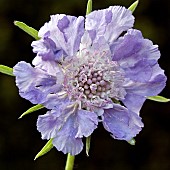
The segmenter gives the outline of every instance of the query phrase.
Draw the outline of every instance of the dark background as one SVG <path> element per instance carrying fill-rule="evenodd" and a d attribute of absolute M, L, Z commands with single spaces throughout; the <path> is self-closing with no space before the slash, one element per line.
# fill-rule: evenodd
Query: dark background
<path fill-rule="evenodd" d="M 170 170 L 170 103 L 159 103 L 151 101 L 146 101 L 141 111 L 141 115 L 145 126 L 140 134 L 136 138 L 136 146 L 131 146 L 126 142 L 112 139 L 109 134 L 101 126 L 93 133 L 90 153 L 90 157 L 86 157 L 85 148 L 80 155 L 76 156 L 75 169 L 80 170 Z M 66 155 L 54 149 L 45 156 L 34 161 L 34 157 L 40 150 L 44 146 L 46 142 L 41 140 L 40 134 L 36 129 L 36 122 L 38 114 L 43 114 L 47 111 L 45 109 L 27 116 L 20 120 L 17 119 L 23 112 L 32 106 L 30 102 L 23 99 L 18 95 L 18 91 L 14 82 L 14 78 L 6 75 L 0 74 L 0 161 L 0 170 L 64 170 Z M 49 20 L 49 15 L 59 13 L 64 13 L 77 16 L 85 14 L 86 4 L 86 0 L 31 0 L 27 1 L 23 0 L 0 0 L 0 64 L 6 65 L 12 67 L 20 60 L 31 62 L 34 56 L 30 44 L 34 39 L 13 25 L 14 20 L 22 21 L 38 30 L 45 22 Z M 134 14 L 136 18 L 135 28 L 140 29 L 145 37 L 151 39 L 155 44 L 159 44 L 162 56 L 159 62 L 161 66 L 165 71 L 168 78 L 167 85 L 161 94 L 162 95 L 170 98 L 170 64 L 169 55 L 170 45 L 169 41 L 170 37 L 170 0 L 141 0 L 140 4 Z M 100 9 L 117 4 L 129 7 L 133 2 L 133 0 L 93 0 L 93 9 Z"/>

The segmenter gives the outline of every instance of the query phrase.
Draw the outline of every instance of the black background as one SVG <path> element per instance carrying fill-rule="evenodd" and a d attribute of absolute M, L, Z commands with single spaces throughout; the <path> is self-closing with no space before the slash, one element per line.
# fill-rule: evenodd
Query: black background
<path fill-rule="evenodd" d="M 144 105 L 141 111 L 141 116 L 145 125 L 142 131 L 136 138 L 136 146 L 131 146 L 126 142 L 112 139 L 109 134 L 101 126 L 93 133 L 90 154 L 90 158 L 85 155 L 85 148 L 76 158 L 75 169 L 80 170 L 170 170 L 170 103 L 158 103 L 147 100 Z M 18 95 L 18 91 L 15 85 L 14 78 L 6 75 L 0 74 L 0 170 L 64 170 L 66 155 L 53 149 L 45 156 L 34 161 L 34 157 L 38 152 L 45 145 L 46 141 L 42 141 L 40 134 L 36 129 L 36 122 L 38 114 L 43 114 L 47 111 L 45 109 L 31 114 L 18 121 L 18 118 L 23 112 L 32 106 L 30 102 L 23 99 Z M 30 45 L 34 39 L 13 25 L 14 20 L 22 21 L 38 30 L 45 22 L 49 20 L 49 15 L 59 13 L 63 13 L 76 16 L 85 15 L 86 4 L 86 0 L 64 0 L 60 1 L 54 0 L 31 0 L 27 1 L 23 0 L 0 0 L 0 64 L 6 65 L 12 67 L 18 62 L 24 60 L 30 63 L 35 56 Z M 170 0 L 141 0 L 139 5 L 134 14 L 136 19 L 134 28 L 140 29 L 143 33 L 144 37 L 151 39 L 156 44 L 158 44 L 162 55 L 159 63 L 164 70 L 168 78 L 167 85 L 161 94 L 162 95 L 170 98 L 170 62 L 169 57 L 170 45 L 169 41 L 170 37 Z M 131 0 L 93 0 L 93 9 L 101 9 L 113 5 L 122 5 L 128 7 L 134 2 Z"/>

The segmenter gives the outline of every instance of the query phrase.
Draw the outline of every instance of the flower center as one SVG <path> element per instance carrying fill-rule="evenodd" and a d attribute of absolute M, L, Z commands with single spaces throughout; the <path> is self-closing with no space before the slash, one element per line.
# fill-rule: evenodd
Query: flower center
<path fill-rule="evenodd" d="M 119 65 L 115 61 L 111 61 L 111 59 L 106 56 L 101 54 L 102 53 L 95 53 L 95 55 L 88 54 L 86 55 L 76 57 L 66 65 L 65 74 L 64 89 L 67 93 L 70 98 L 70 99 L 80 101 L 83 107 L 89 107 L 90 105 L 94 105 L 98 107 L 104 106 L 106 103 L 110 102 L 113 98 L 117 100 L 122 99 L 125 95 L 125 91 L 123 87 L 124 77 L 122 73 L 121 73 L 119 69 Z"/>
<path fill-rule="evenodd" d="M 84 65 L 80 67 L 79 71 L 75 78 L 76 78 L 76 82 L 73 83 L 73 86 L 78 89 L 78 93 L 80 94 L 88 100 L 93 99 L 97 97 L 101 98 L 105 98 L 107 97 L 106 93 L 111 89 L 110 84 L 109 82 L 105 80 L 103 74 L 104 76 L 103 70 L 94 70 L 94 65 L 93 63 L 89 63 L 89 64 Z"/>

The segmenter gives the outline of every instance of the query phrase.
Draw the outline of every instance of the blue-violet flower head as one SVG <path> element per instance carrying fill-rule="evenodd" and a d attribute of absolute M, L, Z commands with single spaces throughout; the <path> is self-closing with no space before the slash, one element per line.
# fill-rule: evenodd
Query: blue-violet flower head
<path fill-rule="evenodd" d="M 166 77 L 163 70 L 159 66 L 157 62 L 160 56 L 158 46 L 153 44 L 150 40 L 144 39 L 140 31 L 132 28 L 134 23 L 134 18 L 130 10 L 119 6 L 112 6 L 106 9 L 94 11 L 89 14 L 85 17 L 76 17 L 62 14 L 52 15 L 50 21 L 46 23 L 39 31 L 40 40 L 32 42 L 33 51 L 37 54 L 32 63 L 34 67 L 23 61 L 19 62 L 14 68 L 14 74 L 16 77 L 16 85 L 18 86 L 20 95 L 34 104 L 42 104 L 49 110 L 46 114 L 38 116 L 37 127 L 38 131 L 41 132 L 42 139 L 49 139 L 53 138 L 53 145 L 60 151 L 74 155 L 80 153 L 83 148 L 82 138 L 90 136 L 97 127 L 100 121 L 106 130 L 111 133 L 111 136 L 116 139 L 129 141 L 138 134 L 143 126 L 139 113 L 142 106 L 147 97 L 157 95 L 165 87 Z"/>

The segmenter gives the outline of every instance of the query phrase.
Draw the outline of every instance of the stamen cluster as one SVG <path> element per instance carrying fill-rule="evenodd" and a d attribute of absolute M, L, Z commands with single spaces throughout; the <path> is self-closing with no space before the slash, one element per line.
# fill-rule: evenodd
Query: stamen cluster
<path fill-rule="evenodd" d="M 83 57 L 78 56 L 76 59 L 71 62 L 73 64 L 68 64 L 66 68 L 65 76 L 64 89 L 73 100 L 77 100 L 82 102 L 83 106 L 86 105 L 85 107 L 94 104 L 94 101 L 98 106 L 105 105 L 102 103 L 108 103 L 106 102 L 111 101 L 112 98 L 119 99 L 123 96 L 124 98 L 124 91 L 122 90 L 122 86 L 124 79 L 123 75 L 120 72 L 118 68 L 119 68 L 117 63 L 112 61 L 107 57 L 106 57 L 105 53 L 96 53 L 98 52 L 93 53 L 87 52 Z"/>
<path fill-rule="evenodd" d="M 89 65 L 84 65 L 80 68 L 79 72 L 76 77 L 77 83 L 74 83 L 73 85 L 78 88 L 78 92 L 83 94 L 87 99 L 92 99 L 96 97 L 97 96 L 101 98 L 103 98 L 105 97 L 105 93 L 110 89 L 110 83 L 104 79 L 103 75 L 103 71 L 99 70 L 93 70 L 93 64 L 91 63 L 87 64 Z M 85 70 L 89 69 L 89 71 L 88 72 Z"/>

